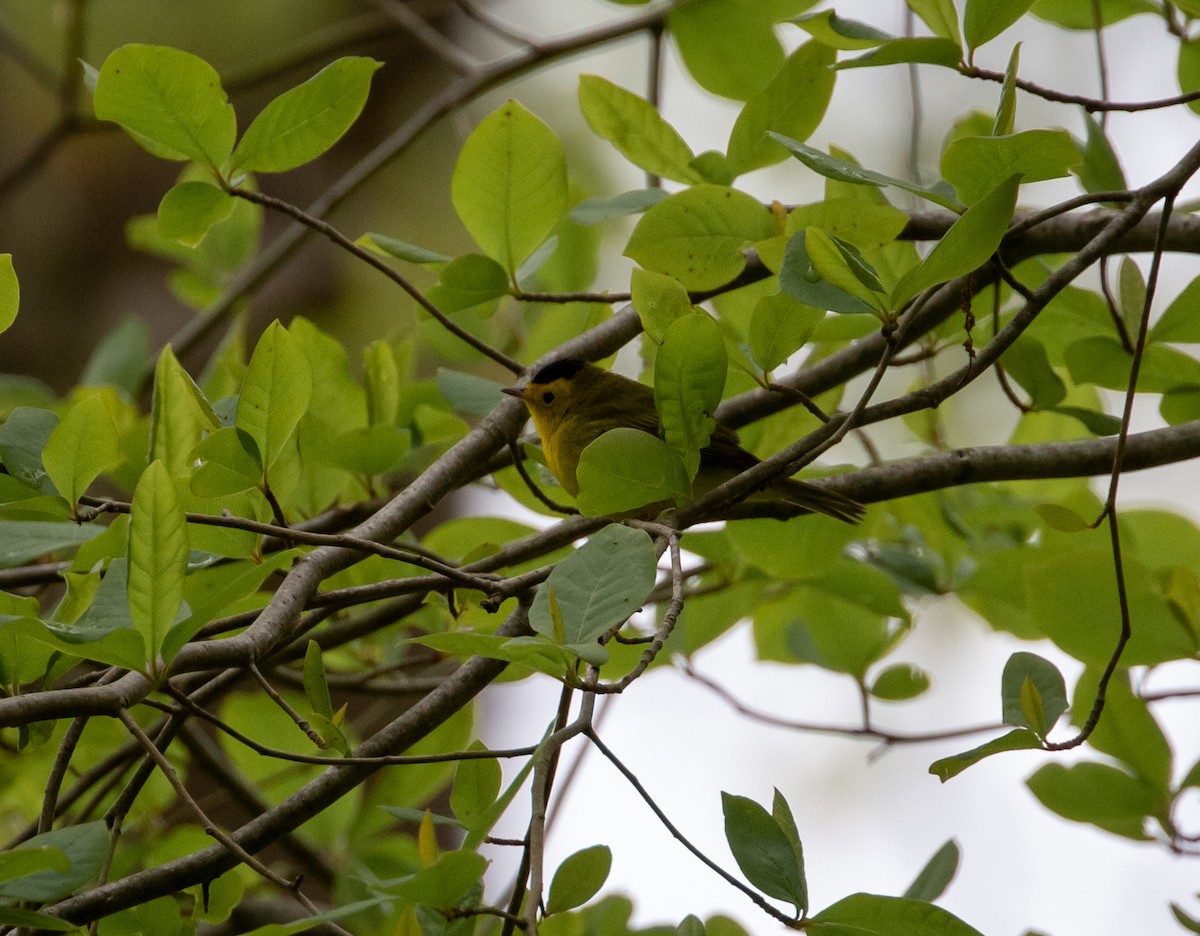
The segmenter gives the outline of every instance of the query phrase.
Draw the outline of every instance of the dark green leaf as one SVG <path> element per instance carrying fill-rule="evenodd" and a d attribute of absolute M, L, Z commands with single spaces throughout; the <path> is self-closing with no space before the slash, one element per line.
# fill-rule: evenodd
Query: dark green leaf
<path fill-rule="evenodd" d="M 953 838 L 944 843 L 930 859 L 904 893 L 903 897 L 932 903 L 944 893 L 956 874 L 961 860 L 961 849 Z"/>
<path fill-rule="evenodd" d="M 788 837 L 776 819 L 759 804 L 748 798 L 722 792 L 725 835 L 738 866 L 751 884 L 769 896 L 788 901 L 794 905 L 798 916 L 806 910 L 807 895 L 803 869 Z"/>
<path fill-rule="evenodd" d="M 1028 652 L 1016 652 L 1009 657 L 1002 675 L 1002 719 L 1005 724 L 1032 729 L 1039 737 L 1045 737 L 1068 706 L 1064 679 L 1056 667 L 1046 659 Z"/>
<path fill-rule="evenodd" d="M 956 755 L 940 759 L 929 766 L 929 771 L 944 782 L 950 779 L 986 757 L 999 753 L 1017 750 L 1037 749 L 1041 747 L 1041 741 L 1035 733 L 1027 729 L 1018 728 L 973 749 Z"/>
<path fill-rule="evenodd" d="M 611 868 L 612 852 L 606 845 L 597 845 L 575 852 L 564 860 L 555 872 L 550 885 L 545 911 L 546 916 L 572 909 L 585 903 L 593 897 L 603 885 Z"/>

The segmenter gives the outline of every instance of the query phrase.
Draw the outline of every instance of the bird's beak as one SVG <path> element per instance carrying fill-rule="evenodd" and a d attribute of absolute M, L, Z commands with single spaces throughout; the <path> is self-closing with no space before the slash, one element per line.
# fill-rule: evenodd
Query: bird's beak
<path fill-rule="evenodd" d="M 525 397 L 525 392 L 523 388 L 513 387 L 502 388 L 502 392 L 509 395 L 524 401 Z"/>

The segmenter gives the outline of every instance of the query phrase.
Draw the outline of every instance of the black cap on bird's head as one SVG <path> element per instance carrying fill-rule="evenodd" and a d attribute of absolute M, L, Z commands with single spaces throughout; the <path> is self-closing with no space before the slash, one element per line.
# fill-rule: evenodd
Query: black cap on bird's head
<path fill-rule="evenodd" d="M 523 400 L 529 400 L 528 391 L 531 387 L 548 384 L 558 380 L 570 380 L 588 365 L 584 360 L 575 358 L 566 358 L 543 366 L 529 378 L 528 382 L 522 387 L 511 387 L 503 388 L 503 392 Z"/>

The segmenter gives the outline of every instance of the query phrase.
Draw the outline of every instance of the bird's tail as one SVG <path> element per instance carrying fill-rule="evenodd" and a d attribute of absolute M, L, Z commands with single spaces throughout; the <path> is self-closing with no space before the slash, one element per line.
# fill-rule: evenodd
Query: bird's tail
<path fill-rule="evenodd" d="M 801 481 L 786 479 L 772 484 L 769 489 L 770 494 L 777 496 L 782 500 L 804 510 L 823 514 L 845 522 L 854 524 L 860 522 L 865 514 L 864 505 L 839 493 Z"/>

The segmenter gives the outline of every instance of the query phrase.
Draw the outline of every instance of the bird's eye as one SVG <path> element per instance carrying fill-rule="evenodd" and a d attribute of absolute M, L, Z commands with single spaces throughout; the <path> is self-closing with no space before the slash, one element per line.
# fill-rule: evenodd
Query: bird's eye
<path fill-rule="evenodd" d="M 542 400 L 544 404 L 549 405 L 554 401 L 555 397 L 554 392 L 547 391 L 542 394 Z"/>

